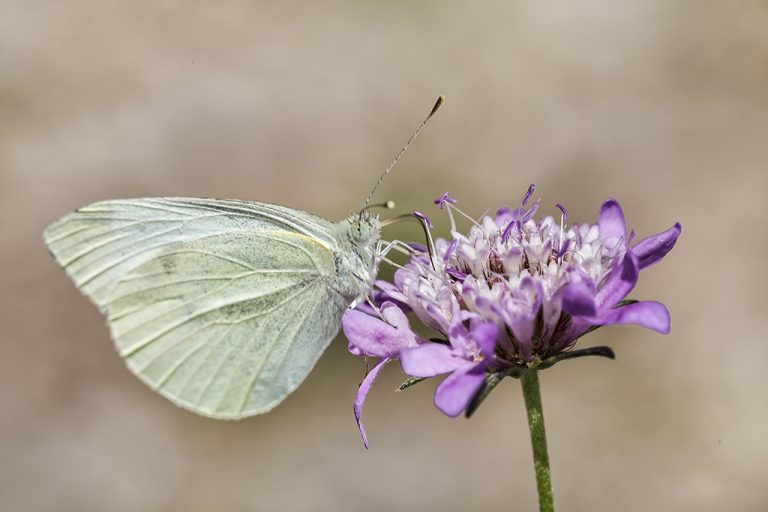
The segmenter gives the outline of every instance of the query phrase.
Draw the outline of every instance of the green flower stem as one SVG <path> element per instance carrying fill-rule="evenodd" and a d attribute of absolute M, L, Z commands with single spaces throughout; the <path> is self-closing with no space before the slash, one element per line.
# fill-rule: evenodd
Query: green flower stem
<path fill-rule="evenodd" d="M 554 512 L 554 504 L 544 422 L 543 412 L 541 400 L 538 373 L 536 369 L 530 369 L 522 373 L 521 380 L 530 431 L 539 502 L 539 512 Z"/>

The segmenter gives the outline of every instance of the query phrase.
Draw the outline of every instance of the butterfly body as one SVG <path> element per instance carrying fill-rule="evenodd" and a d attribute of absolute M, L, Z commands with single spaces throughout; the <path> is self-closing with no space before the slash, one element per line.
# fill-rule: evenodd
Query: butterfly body
<path fill-rule="evenodd" d="M 199 414 L 220 418 L 240 418 L 268 411 L 299 386 L 338 331 L 343 311 L 366 297 L 376 273 L 376 249 L 379 238 L 379 219 L 366 210 L 336 224 L 301 211 L 264 203 L 230 200 L 171 198 L 148 198 L 99 202 L 80 209 L 51 225 L 43 235 L 50 251 L 77 285 L 104 313 L 117 349 L 135 375 L 170 400 Z"/>

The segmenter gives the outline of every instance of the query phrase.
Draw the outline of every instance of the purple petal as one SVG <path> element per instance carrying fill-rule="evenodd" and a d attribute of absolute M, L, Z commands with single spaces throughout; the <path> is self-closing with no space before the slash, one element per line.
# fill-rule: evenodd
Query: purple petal
<path fill-rule="evenodd" d="M 618 202 L 614 199 L 610 199 L 601 206 L 597 222 L 599 229 L 599 235 L 601 240 L 605 243 L 612 245 L 621 240 L 626 240 L 626 226 L 623 212 Z"/>
<path fill-rule="evenodd" d="M 376 311 L 375 310 L 367 301 L 363 301 L 355 307 L 355 310 L 361 312 L 370 316 L 374 316 L 376 315 Z M 361 355 L 359 354 L 354 354 L 357 355 Z"/>
<path fill-rule="evenodd" d="M 364 355 L 378 357 L 395 357 L 402 347 L 416 345 L 415 335 L 407 325 L 407 320 L 402 312 L 399 312 L 405 323 L 405 327 L 397 328 L 375 317 L 356 310 L 347 310 L 342 316 L 342 328 L 349 342 L 349 351 L 356 355 Z M 397 316 L 393 310 L 388 313 L 393 317 Z M 400 310 L 389 302 L 391 309 Z"/>
<path fill-rule="evenodd" d="M 612 270 L 603 286 L 598 292 L 595 298 L 598 311 L 603 312 L 612 307 L 627 296 L 634 287 L 637 281 L 639 273 L 639 269 L 636 256 L 631 251 L 627 251 L 624 257 L 617 267 Z"/>
<path fill-rule="evenodd" d="M 595 301 L 595 289 L 593 283 L 588 280 L 585 279 L 572 282 L 566 285 L 561 289 L 562 299 L 562 309 L 571 316 L 594 317 L 597 312 Z"/>
<path fill-rule="evenodd" d="M 495 215 L 495 221 L 498 227 L 501 228 L 507 225 L 512 218 L 511 211 L 508 207 L 503 207 L 498 209 Z"/>
<path fill-rule="evenodd" d="M 498 326 L 492 322 L 483 322 L 477 321 L 475 322 L 471 322 L 470 333 L 469 332 L 470 337 L 478 347 L 485 358 L 489 358 L 493 356 L 495 352 L 496 341 L 498 334 Z"/>
<path fill-rule="evenodd" d="M 648 237 L 642 240 L 635 245 L 632 250 L 639 260 L 639 268 L 641 269 L 650 266 L 659 261 L 673 248 L 681 232 L 681 227 L 680 223 L 676 223 L 673 227 L 660 233 Z"/>
<path fill-rule="evenodd" d="M 367 449 L 369 446 L 368 440 L 362 421 L 362 411 L 364 403 L 373 383 L 383 366 L 392 359 L 383 358 L 370 370 L 361 383 L 356 394 L 353 406 L 353 411 L 359 430 L 365 446 Z"/>
<path fill-rule="evenodd" d="M 388 324 L 398 329 L 409 331 L 410 329 L 409 323 L 407 317 L 396 305 L 391 302 L 385 302 L 382 306 L 381 311 L 382 315 Z"/>
<path fill-rule="evenodd" d="M 603 325 L 618 324 L 636 324 L 666 335 L 670 330 L 670 324 L 671 320 L 668 310 L 663 304 L 653 301 L 643 301 L 612 309 L 599 317 L 599 324 Z"/>
<path fill-rule="evenodd" d="M 453 356 L 450 348 L 446 345 L 430 342 L 426 342 L 416 347 L 406 348 L 400 351 L 400 360 L 403 371 L 407 374 L 416 377 L 432 377 L 437 375 L 451 372 L 462 366 L 468 364 L 466 360 Z"/>
<path fill-rule="evenodd" d="M 409 312 L 410 308 L 407 304 L 408 299 L 396 286 L 388 282 L 381 280 L 377 280 L 374 285 L 379 289 L 373 293 L 374 303 L 380 306 L 389 301 L 393 302 L 396 305 L 405 313 Z"/>
<path fill-rule="evenodd" d="M 469 364 L 453 373 L 442 382 L 435 391 L 434 400 L 434 405 L 445 414 L 451 417 L 457 416 L 464 411 L 472 398 L 484 381 L 485 375 L 484 366 L 481 364 Z"/>
<path fill-rule="evenodd" d="M 467 277 L 467 275 L 462 272 L 459 271 L 452 268 L 446 268 L 445 270 L 446 274 L 447 274 L 459 281 L 464 281 Z"/>
<path fill-rule="evenodd" d="M 535 298 L 529 311 L 519 311 L 509 316 L 507 320 L 507 323 L 517 341 L 517 350 L 526 361 L 531 354 L 533 337 L 535 326 L 536 318 L 543 303 L 544 291 L 541 283 L 529 277 L 525 277 L 521 282 L 520 286 L 521 290 L 531 289 L 535 290 Z"/>
<path fill-rule="evenodd" d="M 453 349 L 452 353 L 455 355 L 460 354 L 466 359 L 473 357 L 467 351 L 469 347 L 471 347 L 469 339 L 469 331 L 463 322 L 457 318 L 448 329 L 448 339 Z"/>

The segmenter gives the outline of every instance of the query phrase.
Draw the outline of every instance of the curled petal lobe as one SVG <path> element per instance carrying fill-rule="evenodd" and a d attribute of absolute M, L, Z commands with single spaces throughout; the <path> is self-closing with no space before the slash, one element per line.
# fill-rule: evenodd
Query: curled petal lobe
<path fill-rule="evenodd" d="M 600 239 L 604 242 L 612 245 L 624 240 L 626 240 L 626 226 L 623 212 L 618 202 L 614 199 L 608 199 L 602 206 L 600 210 L 597 223 L 598 225 Z"/>
<path fill-rule="evenodd" d="M 663 304 L 653 301 L 643 301 L 612 309 L 607 312 L 600 317 L 598 323 L 603 325 L 618 324 L 635 324 L 666 335 L 670 332 L 670 324 L 671 320 L 668 310 Z"/>
<path fill-rule="evenodd" d="M 561 289 L 562 299 L 562 309 L 571 316 L 584 317 L 594 317 L 597 313 L 595 301 L 595 289 L 591 281 L 585 280 L 579 280 L 568 284 Z"/>
<path fill-rule="evenodd" d="M 674 246 L 681 233 L 681 227 L 680 223 L 676 223 L 672 228 L 657 234 L 647 237 L 636 244 L 632 249 L 639 261 L 639 268 L 641 269 L 652 265 L 661 260 Z"/>
<path fill-rule="evenodd" d="M 376 317 L 378 314 L 377 310 L 372 307 L 370 301 L 376 306 L 380 308 L 385 302 L 391 302 L 399 308 L 405 313 L 410 312 L 410 308 L 407 304 L 407 298 L 390 283 L 381 280 L 377 280 L 370 294 L 370 300 L 362 301 L 355 309 Z"/>
<path fill-rule="evenodd" d="M 407 304 L 407 297 L 391 284 L 381 281 L 377 281 L 376 285 L 379 287 L 379 293 L 375 294 L 374 298 L 376 304 L 383 305 L 384 302 L 388 301 L 392 302 L 405 313 L 410 312 L 410 308 Z"/>
<path fill-rule="evenodd" d="M 513 215 L 511 209 L 507 207 L 502 207 L 496 211 L 494 220 L 498 228 L 503 229 L 513 220 Z"/>
<path fill-rule="evenodd" d="M 365 446 L 367 448 L 369 447 L 369 443 L 362 421 L 362 411 L 364 403 L 374 381 L 384 365 L 391 360 L 387 358 L 382 359 L 370 370 L 361 383 L 356 394 L 353 406 L 353 411 L 359 430 Z"/>
<path fill-rule="evenodd" d="M 382 315 L 388 324 L 398 329 L 402 329 L 404 331 L 410 331 L 410 328 L 408 320 L 406 316 L 397 306 L 390 302 L 385 302 L 382 306 L 381 311 Z M 415 339 L 413 344 L 415 347 Z M 409 339 L 405 341 L 408 343 Z"/>
<path fill-rule="evenodd" d="M 442 374 L 451 372 L 462 366 L 468 364 L 466 360 L 453 355 L 451 349 L 446 345 L 430 342 L 426 342 L 416 347 L 406 348 L 400 351 L 400 360 L 403 371 L 407 374 L 416 377 L 431 377 Z"/>
<path fill-rule="evenodd" d="M 632 251 L 627 251 L 623 258 L 619 263 L 610 273 L 604 285 L 598 292 L 596 296 L 596 304 L 599 311 L 603 311 L 608 308 L 612 308 L 617 303 L 626 297 L 634 287 L 637 281 L 639 274 L 639 267 L 637 258 Z"/>
<path fill-rule="evenodd" d="M 356 310 L 347 310 L 342 317 L 342 327 L 349 342 L 349 349 L 353 354 L 377 357 L 395 357 L 402 347 L 417 345 L 417 340 L 407 323 L 407 317 L 394 305 L 386 303 L 382 313 L 400 323 L 400 328 L 391 325 L 378 318 Z"/>
<path fill-rule="evenodd" d="M 496 341 L 498 334 L 498 326 L 492 322 L 487 322 L 477 321 L 471 323 L 470 336 L 481 352 L 484 358 L 490 358 L 494 353 Z"/>
<path fill-rule="evenodd" d="M 434 399 L 435 406 L 446 415 L 452 417 L 456 417 L 464 411 L 472 398 L 484 381 L 485 375 L 484 366 L 480 364 L 472 365 L 470 364 L 456 371 L 445 379 L 438 387 L 435 392 Z"/>

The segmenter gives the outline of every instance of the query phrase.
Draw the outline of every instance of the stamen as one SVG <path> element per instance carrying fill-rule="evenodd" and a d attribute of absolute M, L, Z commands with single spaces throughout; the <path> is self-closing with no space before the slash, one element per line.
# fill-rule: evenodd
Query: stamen
<path fill-rule="evenodd" d="M 523 199 L 521 202 L 521 206 L 525 206 L 532 195 L 534 191 L 535 187 L 535 184 L 531 184 L 528 188 L 526 194 L 525 194 Z"/>
<path fill-rule="evenodd" d="M 449 210 L 454 210 L 463 216 L 467 219 L 475 226 L 480 226 L 477 221 L 457 207 L 454 206 L 449 204 L 448 207 L 449 212 L 451 211 Z M 455 226 L 452 226 L 452 229 L 455 230 Z"/>
<path fill-rule="evenodd" d="M 437 206 L 438 205 L 442 210 L 445 203 L 454 204 L 458 201 L 454 198 L 449 197 L 449 192 L 444 192 L 440 197 L 435 199 L 434 202 Z"/>
<path fill-rule="evenodd" d="M 434 243 L 431 235 L 430 228 L 432 228 L 432 224 L 428 217 L 418 211 L 414 211 L 413 216 L 417 218 L 420 222 L 424 231 L 428 246 L 429 257 L 433 270 L 437 271 L 437 267 L 435 263 L 435 254 Z"/>
<path fill-rule="evenodd" d="M 513 220 L 508 223 L 508 224 L 502 234 L 502 243 L 506 243 L 512 231 L 512 229 L 516 224 L 518 227 L 518 231 L 520 228 L 520 222 L 517 220 Z"/>
<path fill-rule="evenodd" d="M 446 203 L 446 210 L 449 217 L 449 219 L 451 226 L 451 233 L 455 232 L 456 230 L 456 225 L 455 220 L 450 203 Z"/>
<path fill-rule="evenodd" d="M 567 217 L 567 212 L 564 206 L 558 203 L 555 206 L 562 212 L 560 222 L 560 232 L 558 248 L 558 257 L 562 257 L 562 251 L 564 232 L 564 224 Z"/>
<path fill-rule="evenodd" d="M 458 244 L 458 240 L 454 238 L 450 243 L 444 255 L 443 256 L 443 260 L 446 264 L 447 263 L 452 255 Z"/>
<path fill-rule="evenodd" d="M 540 199 L 537 199 L 523 216 L 521 219 L 521 223 L 525 223 L 533 217 L 537 211 L 540 205 L 541 201 Z"/>
<path fill-rule="evenodd" d="M 564 223 L 567 219 L 567 212 L 565 208 L 565 207 L 558 203 L 555 206 L 562 211 L 562 219 Z"/>
<path fill-rule="evenodd" d="M 430 219 L 425 215 L 419 212 L 414 210 L 412 214 L 414 216 L 422 221 L 426 222 L 427 225 L 430 229 L 433 228 L 433 224 L 432 224 Z"/>

